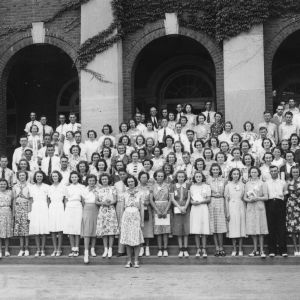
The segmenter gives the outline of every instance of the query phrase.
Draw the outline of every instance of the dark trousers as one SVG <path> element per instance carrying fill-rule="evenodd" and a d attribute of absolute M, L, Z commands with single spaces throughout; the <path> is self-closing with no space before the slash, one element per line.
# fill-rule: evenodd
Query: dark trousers
<path fill-rule="evenodd" d="M 269 253 L 276 253 L 277 243 L 279 247 L 279 254 L 287 253 L 286 230 L 286 202 L 282 200 L 278 199 L 271 199 L 266 202 L 266 209 L 269 233 L 268 242 Z"/>

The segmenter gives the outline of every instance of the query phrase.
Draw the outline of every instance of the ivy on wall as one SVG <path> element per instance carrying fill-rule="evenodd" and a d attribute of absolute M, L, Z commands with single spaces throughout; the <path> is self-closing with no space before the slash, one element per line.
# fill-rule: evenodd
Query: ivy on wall
<path fill-rule="evenodd" d="M 221 44 L 226 39 L 236 36 L 242 32 L 248 31 L 252 26 L 264 23 L 267 19 L 286 16 L 290 17 L 300 12 L 300 0 L 112 0 L 113 21 L 109 27 L 95 36 L 89 39 L 81 45 L 78 51 L 78 61 L 81 69 L 86 69 L 89 62 L 93 60 L 96 55 L 105 51 L 119 41 L 123 39 L 128 35 L 144 27 L 145 25 L 165 18 L 165 13 L 177 13 L 178 19 L 180 25 L 194 30 L 204 32 Z M 42 21 L 45 23 L 50 23 L 68 11 L 77 9 L 91 0 L 72 0 L 65 4 L 53 15 Z M 0 37 L 19 32 L 32 28 L 30 24 L 19 27 L 0 26 Z"/>

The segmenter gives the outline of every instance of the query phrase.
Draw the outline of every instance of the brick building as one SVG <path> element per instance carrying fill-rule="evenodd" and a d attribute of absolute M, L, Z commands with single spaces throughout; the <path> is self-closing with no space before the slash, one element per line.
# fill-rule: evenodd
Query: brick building
<path fill-rule="evenodd" d="M 40 117 L 43 113 L 48 116 L 49 123 L 54 126 L 57 120 L 57 113 L 75 111 L 82 121 L 84 137 L 87 130 L 93 128 L 99 132 L 104 123 L 111 123 L 116 132 L 120 122 L 129 118 L 137 107 L 143 111 L 147 111 L 151 105 L 172 109 L 176 103 L 192 103 L 197 111 L 202 109 L 206 100 L 211 100 L 217 110 L 223 112 L 228 120 L 232 120 L 236 129 L 240 130 L 244 120 L 259 121 L 265 108 L 273 110 L 277 102 L 292 95 L 298 102 L 300 98 L 300 18 L 275 19 L 227 41 L 221 45 L 203 32 L 198 32 L 182 27 L 174 25 L 174 15 L 147 25 L 142 29 L 128 36 L 122 41 L 100 54 L 89 64 L 88 68 L 102 74 L 109 83 L 100 82 L 89 74 L 79 70 L 76 58 L 76 53 L 82 43 L 109 26 L 113 18 L 110 0 L 91 0 L 79 9 L 70 11 L 48 22 L 44 22 L 59 10 L 69 0 L 3 0 L 0 5 L 0 13 L 4 28 L 29 26 L 25 29 L 9 34 L 0 34 L 0 153 L 9 152 L 17 143 L 17 138 L 22 132 L 30 112 L 35 111 Z M 273 90 L 277 90 L 277 97 L 273 96 Z"/>

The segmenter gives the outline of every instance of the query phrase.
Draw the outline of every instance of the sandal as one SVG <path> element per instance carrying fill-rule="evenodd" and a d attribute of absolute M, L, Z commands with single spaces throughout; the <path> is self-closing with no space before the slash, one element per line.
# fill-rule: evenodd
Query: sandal
<path fill-rule="evenodd" d="M 220 251 L 220 256 L 225 257 L 226 255 L 225 251 L 223 250 Z"/>
<path fill-rule="evenodd" d="M 249 255 L 250 257 L 254 257 L 259 255 L 259 251 L 257 251 L 253 250 Z"/>

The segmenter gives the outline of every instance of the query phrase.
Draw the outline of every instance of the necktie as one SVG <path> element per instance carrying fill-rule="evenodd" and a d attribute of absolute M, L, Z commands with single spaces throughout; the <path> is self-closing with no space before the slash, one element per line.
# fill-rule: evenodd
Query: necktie
<path fill-rule="evenodd" d="M 210 123 L 210 112 L 208 112 L 207 115 L 207 123 Z"/>
<path fill-rule="evenodd" d="M 48 176 L 50 176 L 52 171 L 52 157 L 49 157 L 48 173 Z"/>
<path fill-rule="evenodd" d="M 153 117 L 153 119 L 154 127 L 157 128 L 157 124 L 156 117 Z"/>
<path fill-rule="evenodd" d="M 190 152 L 192 155 L 193 151 L 193 147 L 192 143 L 194 142 L 190 142 Z"/>
<path fill-rule="evenodd" d="M 44 142 L 45 134 L 45 125 L 43 125 L 43 140 Z"/>
<path fill-rule="evenodd" d="M 2 172 L 1 178 L 4 179 L 5 179 L 5 169 L 3 167 Z"/>
<path fill-rule="evenodd" d="M 164 128 L 163 141 L 163 143 L 165 143 L 166 137 L 166 128 Z"/>
<path fill-rule="evenodd" d="M 178 136 L 180 143 L 181 141 L 181 137 L 179 133 Z"/>

